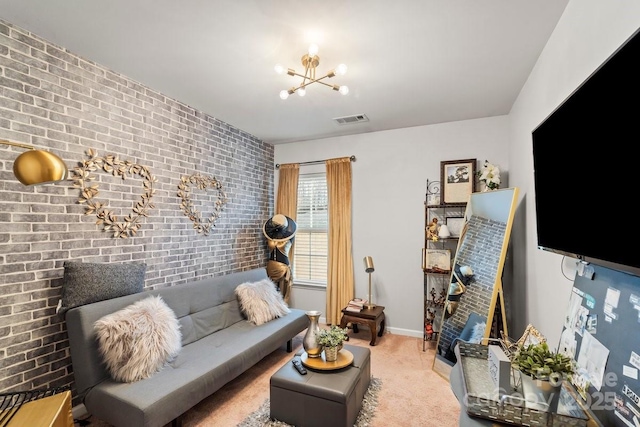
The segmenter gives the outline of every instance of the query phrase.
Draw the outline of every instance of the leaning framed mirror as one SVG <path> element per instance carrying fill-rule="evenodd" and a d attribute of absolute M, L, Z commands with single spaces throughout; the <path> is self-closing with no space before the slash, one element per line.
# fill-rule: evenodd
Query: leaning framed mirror
<path fill-rule="evenodd" d="M 460 340 L 478 343 L 487 343 L 485 339 L 502 332 L 508 335 L 502 283 L 502 277 L 515 210 L 518 192 L 517 187 L 471 194 L 465 211 L 464 222 L 451 270 L 451 276 L 437 340 L 433 369 L 437 373 L 448 380 L 451 368 L 457 361 L 454 350 L 455 346 Z"/>

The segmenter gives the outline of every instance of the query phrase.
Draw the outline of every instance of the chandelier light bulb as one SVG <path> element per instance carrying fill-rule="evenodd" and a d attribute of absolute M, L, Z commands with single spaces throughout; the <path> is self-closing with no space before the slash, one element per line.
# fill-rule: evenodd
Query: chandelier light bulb
<path fill-rule="evenodd" d="M 335 70 L 337 74 L 342 75 L 346 74 L 347 70 L 347 66 L 344 64 L 339 64 L 336 68 L 336 70 Z"/>
<path fill-rule="evenodd" d="M 279 95 L 281 99 L 286 100 L 289 96 L 289 94 L 287 90 L 284 90 L 280 91 Z"/>
<path fill-rule="evenodd" d="M 305 88 L 301 88 L 297 90 L 298 95 L 301 97 L 305 96 L 306 94 L 306 90 Z"/>
<path fill-rule="evenodd" d="M 348 87 L 343 85 L 344 86 L 340 86 L 339 91 L 342 95 L 347 95 L 349 93 L 349 89 Z"/>
<path fill-rule="evenodd" d="M 311 44 L 309 47 L 308 53 L 310 57 L 312 57 L 318 54 L 319 48 L 317 44 Z"/>
<path fill-rule="evenodd" d="M 283 73 L 285 69 L 284 68 L 281 64 L 276 64 L 274 68 L 277 74 L 281 74 Z"/>

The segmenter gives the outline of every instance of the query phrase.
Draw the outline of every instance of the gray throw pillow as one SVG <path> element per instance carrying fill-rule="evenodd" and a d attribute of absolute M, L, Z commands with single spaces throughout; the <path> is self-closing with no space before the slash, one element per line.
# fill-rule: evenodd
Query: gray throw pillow
<path fill-rule="evenodd" d="M 74 261 L 65 261 L 61 305 L 57 313 L 62 314 L 74 307 L 136 293 L 143 291 L 146 267 L 145 263 L 86 263 Z"/>

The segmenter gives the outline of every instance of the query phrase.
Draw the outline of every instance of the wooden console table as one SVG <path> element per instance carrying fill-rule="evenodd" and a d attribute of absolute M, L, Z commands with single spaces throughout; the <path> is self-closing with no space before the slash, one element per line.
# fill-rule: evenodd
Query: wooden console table
<path fill-rule="evenodd" d="M 358 333 L 358 324 L 363 324 L 369 327 L 371 334 L 370 346 L 375 346 L 377 337 L 384 335 L 385 321 L 384 306 L 377 306 L 370 309 L 365 308 L 359 312 L 354 312 L 346 310 L 346 308 L 341 310 L 343 314 L 340 324 L 340 328 L 345 328 L 348 323 L 352 323 L 354 333 Z"/>

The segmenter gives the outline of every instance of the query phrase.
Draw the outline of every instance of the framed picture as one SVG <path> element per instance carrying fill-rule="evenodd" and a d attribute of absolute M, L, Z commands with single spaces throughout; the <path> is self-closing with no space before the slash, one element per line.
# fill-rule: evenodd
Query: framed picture
<path fill-rule="evenodd" d="M 426 248 L 424 251 L 424 270 L 429 273 L 449 273 L 451 270 L 451 251 L 448 249 L 434 249 Z"/>
<path fill-rule="evenodd" d="M 446 217 L 445 221 L 450 232 L 452 237 L 461 237 L 462 231 L 466 221 L 464 217 Z"/>
<path fill-rule="evenodd" d="M 446 205 L 449 204 L 456 204 L 467 203 L 470 196 L 475 190 L 476 159 L 467 159 L 463 160 L 441 161 L 441 203 Z"/>

